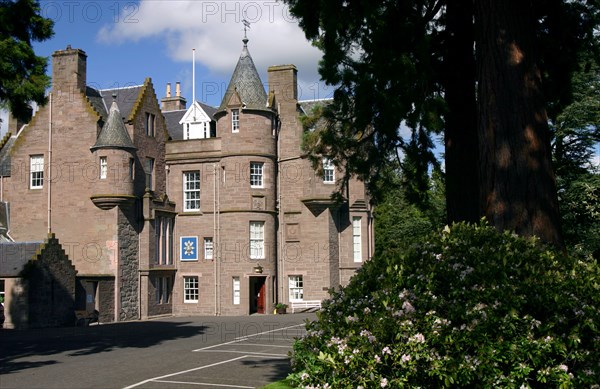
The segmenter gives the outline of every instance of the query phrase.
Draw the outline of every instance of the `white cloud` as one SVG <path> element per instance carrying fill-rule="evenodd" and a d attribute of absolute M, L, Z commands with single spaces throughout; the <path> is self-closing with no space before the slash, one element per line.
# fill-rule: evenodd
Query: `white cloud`
<path fill-rule="evenodd" d="M 177 61 L 191 61 L 191 49 L 196 48 L 196 61 L 216 73 L 223 75 L 230 74 L 241 52 L 243 33 L 242 19 L 246 19 L 252 23 L 247 35 L 250 40 L 249 50 L 259 71 L 263 73 L 268 66 L 283 64 L 295 64 L 299 71 L 299 79 L 306 84 L 317 83 L 319 79 L 317 68 L 321 53 L 306 40 L 303 32 L 289 14 L 288 7 L 281 2 L 271 1 L 168 1 L 164 0 L 158 1 L 141 0 L 135 9 L 123 9 L 117 23 L 103 26 L 96 37 L 100 42 L 114 44 L 139 41 L 145 39 L 158 39 L 163 41 L 171 58 Z"/>

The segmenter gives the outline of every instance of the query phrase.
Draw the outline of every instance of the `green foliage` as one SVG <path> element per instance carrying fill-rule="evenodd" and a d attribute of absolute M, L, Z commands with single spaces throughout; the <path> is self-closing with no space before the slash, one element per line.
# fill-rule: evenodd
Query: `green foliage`
<path fill-rule="evenodd" d="M 445 211 L 444 184 L 438 171 L 434 171 L 431 177 L 427 176 L 427 186 L 422 194 L 424 201 L 418 202 L 413 202 L 411 197 L 406 194 L 410 191 L 406 184 L 407 179 L 405 174 L 398 174 L 396 170 L 392 170 L 388 174 L 386 186 L 381 191 L 383 195 L 382 201 L 374 208 L 375 226 L 375 248 L 381 256 L 383 252 L 404 250 L 424 237 L 443 226 L 446 220 Z"/>
<path fill-rule="evenodd" d="M 596 260 L 600 260 L 600 174 L 581 174 L 577 179 L 572 181 L 564 190 L 559 193 L 559 200 L 561 203 L 561 208 L 564 236 L 567 247 L 575 252 L 585 256 L 592 255 Z"/>
<path fill-rule="evenodd" d="M 50 84 L 50 79 L 46 74 L 47 58 L 36 56 L 31 45 L 31 41 L 42 41 L 50 38 L 53 34 L 53 21 L 42 17 L 38 1 L 30 0 L 1 0 L 0 5 L 0 103 L 8 106 L 15 118 L 27 122 L 31 116 L 30 102 L 34 101 L 39 104 L 45 103 L 45 90 Z"/>
<path fill-rule="evenodd" d="M 346 288 L 332 292 L 331 299 L 325 302 L 316 322 L 307 324 L 307 335 L 294 344 L 293 372 L 288 378 L 296 386 L 326 388 L 421 387 L 591 387 L 600 381 L 600 270 L 597 263 L 565 257 L 542 246 L 536 240 L 521 238 L 507 232 L 501 233 L 483 224 L 479 226 L 456 224 L 430 236 L 403 253 L 375 258 L 364 265 Z"/>

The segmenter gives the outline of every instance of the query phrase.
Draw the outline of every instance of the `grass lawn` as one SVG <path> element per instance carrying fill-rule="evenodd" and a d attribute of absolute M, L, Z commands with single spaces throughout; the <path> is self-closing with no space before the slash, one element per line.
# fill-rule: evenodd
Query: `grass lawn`
<path fill-rule="evenodd" d="M 275 382 L 263 387 L 263 388 L 260 389 L 294 389 L 293 387 L 289 385 L 287 380 L 283 380 Z"/>

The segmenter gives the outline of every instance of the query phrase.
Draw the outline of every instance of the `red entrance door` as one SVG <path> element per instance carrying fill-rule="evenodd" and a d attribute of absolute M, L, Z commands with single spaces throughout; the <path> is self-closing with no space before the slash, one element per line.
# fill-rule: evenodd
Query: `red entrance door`
<path fill-rule="evenodd" d="M 260 287 L 258 292 L 257 299 L 257 313 L 264 314 L 265 312 L 266 295 L 265 290 L 265 285 L 264 278 L 262 278 L 262 282 L 259 282 Z"/>

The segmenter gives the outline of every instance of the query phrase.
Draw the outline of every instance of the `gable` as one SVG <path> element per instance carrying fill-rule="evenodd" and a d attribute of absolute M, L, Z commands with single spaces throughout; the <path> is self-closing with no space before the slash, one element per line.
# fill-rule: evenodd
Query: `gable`
<path fill-rule="evenodd" d="M 198 102 L 194 102 L 188 109 L 182 118 L 179 122 L 179 124 L 192 123 L 205 122 L 209 122 L 212 120 L 208 114 L 201 106 Z"/>

